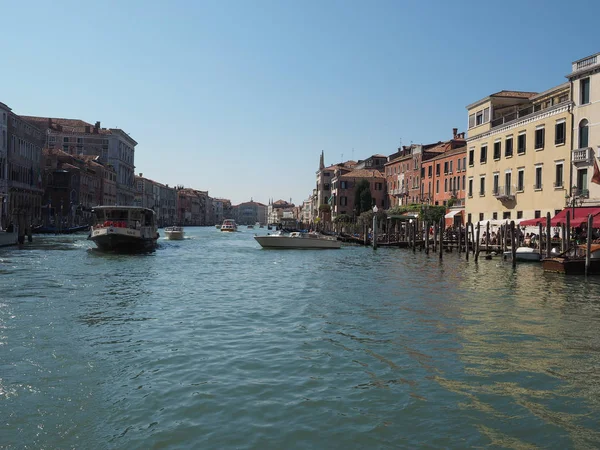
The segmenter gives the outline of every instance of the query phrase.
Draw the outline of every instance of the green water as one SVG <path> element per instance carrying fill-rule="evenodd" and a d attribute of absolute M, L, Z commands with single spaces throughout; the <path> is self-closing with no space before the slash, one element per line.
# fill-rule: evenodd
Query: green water
<path fill-rule="evenodd" d="M 519 265 L 516 271 L 500 260 L 468 262 L 454 254 L 444 254 L 444 260 L 404 250 L 344 247 L 340 250 L 263 251 L 253 239 L 254 229 L 229 235 L 210 228 L 188 228 L 185 242 L 162 242 L 155 254 L 115 256 L 98 253 L 84 237 L 40 237 L 27 249 L 0 249 L 0 449 L 42 448 L 127 449 L 189 448 L 239 449 L 466 448 L 596 448 L 600 446 L 600 280 L 544 274 L 538 265 Z"/>

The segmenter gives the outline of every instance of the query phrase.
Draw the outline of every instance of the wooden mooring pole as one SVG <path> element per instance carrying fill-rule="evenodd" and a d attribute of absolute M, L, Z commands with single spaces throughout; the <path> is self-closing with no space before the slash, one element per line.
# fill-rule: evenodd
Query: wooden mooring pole
<path fill-rule="evenodd" d="M 440 226 L 439 241 L 439 259 L 442 260 L 443 256 L 443 237 L 444 223 L 444 219 L 443 217 L 440 221 L 439 228 Z"/>
<path fill-rule="evenodd" d="M 538 241 L 540 258 L 542 258 L 543 253 L 542 244 L 544 240 L 543 237 L 544 236 L 543 231 L 543 227 L 541 221 L 539 224 L 539 230 Z"/>
<path fill-rule="evenodd" d="M 546 252 L 546 257 L 550 259 L 551 253 L 551 216 L 550 212 L 548 212 L 546 218 L 546 241 L 547 245 Z"/>
<path fill-rule="evenodd" d="M 566 234 L 567 240 L 565 252 L 566 251 L 570 249 L 571 241 L 571 236 L 570 217 L 570 211 L 567 210 L 566 215 Z"/>
<path fill-rule="evenodd" d="M 593 216 L 588 214 L 587 229 L 587 237 L 586 248 L 585 271 L 585 275 L 588 276 L 591 262 L 591 252 L 592 234 L 593 220 Z"/>
<path fill-rule="evenodd" d="M 470 227 L 471 223 L 469 221 L 466 225 L 465 230 L 465 253 L 466 261 L 470 260 L 469 259 L 469 254 L 470 250 L 469 245 L 469 239 Z"/>
<path fill-rule="evenodd" d="M 476 234 L 475 249 L 475 262 L 478 262 L 478 260 L 480 249 L 480 229 L 481 227 L 479 223 L 478 223 L 476 228 L 477 228 Z"/>
<path fill-rule="evenodd" d="M 512 261 L 512 267 L 515 268 L 516 266 L 516 247 L 517 249 L 515 238 L 515 222 L 511 220 L 510 227 L 511 251 Z"/>
<path fill-rule="evenodd" d="M 489 254 L 490 250 L 490 224 L 489 219 L 486 225 L 486 254 Z"/>
<path fill-rule="evenodd" d="M 425 222 L 426 231 L 425 242 L 425 252 L 428 256 L 429 252 L 429 222 Z"/>

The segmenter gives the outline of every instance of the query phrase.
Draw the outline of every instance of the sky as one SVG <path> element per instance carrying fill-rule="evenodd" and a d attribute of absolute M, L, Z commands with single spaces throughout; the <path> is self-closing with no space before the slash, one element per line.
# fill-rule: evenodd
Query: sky
<path fill-rule="evenodd" d="M 0 100 L 18 114 L 79 119 L 125 130 L 138 142 L 135 154 L 136 172 L 159 182 L 209 191 L 210 197 L 229 198 L 235 204 L 246 201 L 292 200 L 297 205 L 310 196 L 315 185 L 321 150 L 328 165 L 351 159 L 360 160 L 375 154 L 392 155 L 400 145 L 450 140 L 453 127 L 466 132 L 467 116 L 465 106 L 500 90 L 543 91 L 564 82 L 573 61 L 600 52 L 600 40 L 593 18 L 600 16 L 600 0 L 583 0 L 576 2 L 526 0 L 497 2 L 432 0 L 410 1 L 303 0 L 151 1 L 91 2 L 32 0 L 25 2 L 1 2 L 3 44 L 0 68 Z"/>

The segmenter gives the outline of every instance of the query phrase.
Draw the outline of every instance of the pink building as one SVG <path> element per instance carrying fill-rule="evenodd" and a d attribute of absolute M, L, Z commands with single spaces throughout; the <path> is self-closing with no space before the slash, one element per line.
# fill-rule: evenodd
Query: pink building
<path fill-rule="evenodd" d="M 332 209 L 332 219 L 344 213 L 356 219 L 356 214 L 354 202 L 356 184 L 362 180 L 367 180 L 370 185 L 370 190 L 373 200 L 373 206 L 376 205 L 381 209 L 385 208 L 386 195 L 385 192 L 385 177 L 379 170 L 358 169 L 349 171 L 339 168 L 335 170 L 332 180 L 332 196 L 330 202 Z"/>

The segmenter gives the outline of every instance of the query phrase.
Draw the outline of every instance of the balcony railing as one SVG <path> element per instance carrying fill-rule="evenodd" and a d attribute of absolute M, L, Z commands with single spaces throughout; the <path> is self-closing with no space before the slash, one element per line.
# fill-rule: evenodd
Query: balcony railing
<path fill-rule="evenodd" d="M 516 186 L 508 185 L 504 186 L 499 186 L 493 193 L 494 197 L 495 197 L 500 200 L 513 199 L 515 195 L 516 191 Z"/>
<path fill-rule="evenodd" d="M 598 55 L 595 55 L 578 61 L 574 63 L 573 64 L 572 68 L 573 72 L 595 65 L 598 63 Z"/>
<path fill-rule="evenodd" d="M 572 196 L 574 197 L 583 198 L 589 198 L 589 190 L 587 189 L 573 188 Z"/>
<path fill-rule="evenodd" d="M 582 148 L 573 150 L 572 153 L 572 162 L 575 163 L 588 163 L 591 161 L 592 151 L 591 147 L 585 147 L 587 148 Z"/>

